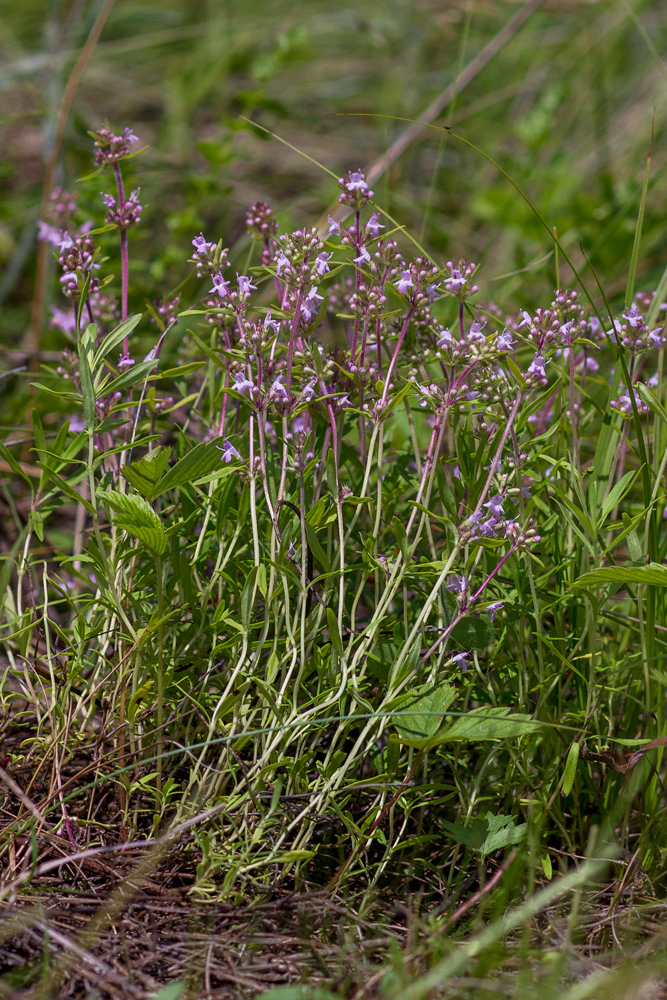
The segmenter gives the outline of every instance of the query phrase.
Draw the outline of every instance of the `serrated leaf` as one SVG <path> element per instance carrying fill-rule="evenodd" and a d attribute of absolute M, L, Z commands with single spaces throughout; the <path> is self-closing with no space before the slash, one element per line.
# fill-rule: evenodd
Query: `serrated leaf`
<path fill-rule="evenodd" d="M 137 526 L 129 522 L 117 521 L 116 523 L 118 527 L 124 529 L 127 533 L 132 535 L 142 542 L 157 556 L 162 556 L 166 550 L 167 544 L 167 539 L 164 530 L 161 528 Z"/>
<path fill-rule="evenodd" d="M 495 636 L 495 630 L 489 618 L 485 616 L 475 617 L 466 615 L 452 630 L 452 636 L 464 649 L 483 650 L 493 643 Z"/>
<path fill-rule="evenodd" d="M 143 458 L 123 468 L 123 475 L 132 486 L 143 496 L 149 499 L 153 499 L 157 485 L 168 467 L 171 451 L 170 449 L 159 447 L 150 452 Z"/>
<path fill-rule="evenodd" d="M 186 454 L 170 469 L 159 483 L 154 496 L 156 497 L 186 482 L 193 483 L 218 469 L 223 461 L 220 449 L 223 443 L 223 438 L 219 437 L 209 442 L 199 444 Z"/>
<path fill-rule="evenodd" d="M 112 490 L 98 491 L 98 499 L 113 511 L 117 516 L 113 519 L 115 525 L 143 542 L 151 551 L 160 556 L 165 552 L 167 545 L 167 535 L 160 519 L 148 502 L 142 497 L 137 494 L 125 494 Z"/>
<path fill-rule="evenodd" d="M 442 825 L 453 837 L 456 841 L 485 856 L 503 848 L 520 842 L 526 836 L 527 824 L 516 825 L 511 816 L 498 815 L 488 812 L 485 817 L 477 817 L 472 825 L 468 827 L 459 824 L 443 821 Z"/>
<path fill-rule="evenodd" d="M 400 700 L 400 714 L 393 715 L 393 721 L 402 743 L 419 748 L 427 746 L 436 734 L 442 722 L 442 717 L 456 696 L 456 689 L 451 685 L 445 684 L 434 687 L 431 683 L 421 686 Z"/>

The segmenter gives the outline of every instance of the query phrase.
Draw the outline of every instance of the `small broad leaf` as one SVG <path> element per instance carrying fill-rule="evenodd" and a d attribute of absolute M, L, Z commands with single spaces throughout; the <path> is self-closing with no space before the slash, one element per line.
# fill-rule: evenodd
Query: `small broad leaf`
<path fill-rule="evenodd" d="M 186 983 L 182 981 L 174 981 L 161 988 L 158 993 L 154 994 L 151 998 L 151 1000 L 180 1000 L 180 999 L 186 991 L 187 987 Z"/>
<path fill-rule="evenodd" d="M 444 714 L 456 697 L 457 691 L 452 685 L 446 684 L 435 687 L 431 684 L 426 684 L 407 695 L 403 696 L 400 702 L 400 712 L 392 717 L 402 743 L 419 748 L 426 747 L 438 732 Z"/>
<path fill-rule="evenodd" d="M 512 817 L 487 812 L 486 817 L 477 817 L 470 827 L 445 821 L 441 823 L 456 841 L 479 853 L 484 857 L 496 851 L 518 843 L 525 838 L 527 830 L 527 824 L 516 825 Z"/>
<path fill-rule="evenodd" d="M 169 465 L 170 449 L 159 447 L 154 449 L 143 458 L 123 468 L 123 475 L 132 486 L 143 496 L 149 499 L 153 498 L 156 487 Z"/>
<path fill-rule="evenodd" d="M 257 1000 L 337 1000 L 337 996 L 325 988 L 300 985 L 283 985 L 264 992 L 255 999 Z"/>
<path fill-rule="evenodd" d="M 511 708 L 504 706 L 474 708 L 470 713 L 456 719 L 450 727 L 438 733 L 434 740 L 434 744 L 454 740 L 462 740 L 479 741 L 519 737 L 539 729 L 541 724 L 526 714 L 511 714 Z"/>
<path fill-rule="evenodd" d="M 489 618 L 485 616 L 478 617 L 466 616 L 452 629 L 452 636 L 463 648 L 481 650 L 486 648 L 495 640 L 495 630 Z"/>

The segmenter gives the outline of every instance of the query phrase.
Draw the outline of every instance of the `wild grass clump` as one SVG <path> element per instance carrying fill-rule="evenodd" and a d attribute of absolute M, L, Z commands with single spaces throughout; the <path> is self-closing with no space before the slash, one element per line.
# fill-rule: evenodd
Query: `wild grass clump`
<path fill-rule="evenodd" d="M 382 209 L 360 170 L 338 180 L 338 212 L 323 226 L 281 232 L 271 208 L 259 201 L 248 211 L 248 255 L 233 254 L 211 234 L 193 234 L 190 273 L 175 292 L 131 313 L 132 230 L 141 220 L 140 190 L 126 191 L 124 175 L 137 136 L 104 127 L 92 134 L 106 215 L 99 228 L 77 217 L 76 201 L 59 190 L 39 233 L 58 257 L 63 301 L 53 315 L 66 343 L 59 366 L 39 373 L 30 440 L 2 444 L 11 545 L 3 565 L 4 777 L 13 811 L 5 820 L 5 900 L 66 863 L 38 862 L 33 848 L 46 833 L 78 857 L 146 848 L 142 871 L 169 871 L 192 900 L 245 902 L 284 890 L 347 894 L 362 921 L 389 900 L 418 898 L 432 923 L 411 964 L 393 958 L 382 995 L 418 996 L 488 960 L 503 939 L 595 875 L 605 858 L 620 860 L 639 886 L 659 880 L 666 842 L 661 757 L 664 738 L 665 530 L 667 439 L 663 381 L 664 291 L 634 294 L 635 253 L 624 304 L 610 310 L 600 290 L 560 288 L 558 243 L 553 299 L 506 314 L 480 292 L 481 268 L 464 258 L 435 263 Z M 498 917 L 528 891 L 527 901 L 460 947 L 441 934 L 481 907 Z M 620 928 L 603 920 L 589 932 L 606 943 Z M 567 971 L 561 962 L 546 978 L 555 990 Z M 549 885 L 583 856 L 594 860 Z M 558 953 L 572 926 L 549 944 Z"/>

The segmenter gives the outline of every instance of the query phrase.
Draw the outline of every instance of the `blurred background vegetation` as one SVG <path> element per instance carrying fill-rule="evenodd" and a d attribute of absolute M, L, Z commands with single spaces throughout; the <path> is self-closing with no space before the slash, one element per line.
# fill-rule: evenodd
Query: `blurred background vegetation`
<path fill-rule="evenodd" d="M 55 182 L 80 192 L 79 220 L 101 217 L 100 190 L 110 184 L 107 176 L 74 183 L 93 169 L 88 131 L 106 120 L 116 131 L 130 125 L 148 150 L 134 163 L 129 185 L 140 184 L 145 208 L 141 226 L 130 235 L 133 272 L 132 310 L 175 287 L 189 272 L 190 240 L 202 229 L 210 240 L 222 237 L 241 261 L 245 256 L 244 212 L 255 199 L 267 200 L 285 223 L 314 223 L 336 198 L 336 182 L 313 163 L 247 124 L 240 116 L 251 117 L 336 173 L 370 166 L 409 125 L 381 117 L 336 117 L 343 112 L 417 118 L 526 5 L 515 0 L 273 0 L 116 0 L 71 105 Z M 667 261 L 666 206 L 667 9 L 663 0 L 544 0 L 465 87 L 457 88 L 438 118 L 497 160 L 540 210 L 579 264 L 584 261 L 581 245 L 610 295 L 620 294 L 624 286 L 654 114 L 653 163 L 637 288 L 654 288 Z M 44 173 L 64 88 L 103 0 L 3 0 L 0 40 L 0 261 L 1 343 L 16 349 L 26 342 L 35 278 L 36 230 Z M 548 234 L 507 180 L 478 152 L 446 134 L 426 128 L 374 185 L 378 201 L 440 261 L 463 256 L 483 264 L 483 280 L 538 263 L 551 249 Z M 556 280 L 552 257 L 511 281 L 483 286 L 488 298 L 501 296 L 503 307 L 548 302 Z M 59 300 L 54 268 L 47 281 L 47 306 Z M 52 329 L 41 343 L 52 350 L 62 347 L 62 336 Z"/>

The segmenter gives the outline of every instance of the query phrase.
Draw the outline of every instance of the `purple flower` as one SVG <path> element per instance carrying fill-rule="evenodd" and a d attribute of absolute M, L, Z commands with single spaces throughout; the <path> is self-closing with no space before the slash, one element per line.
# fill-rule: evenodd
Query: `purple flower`
<path fill-rule="evenodd" d="M 302 394 L 306 401 L 310 402 L 317 394 L 313 387 L 316 385 L 316 379 L 313 379 L 307 383 L 307 384 L 302 390 Z"/>
<path fill-rule="evenodd" d="M 541 379 L 546 379 L 545 364 L 547 363 L 543 355 L 537 354 L 528 369 L 528 374 L 535 375 Z"/>
<path fill-rule="evenodd" d="M 366 229 L 372 238 L 376 238 L 379 237 L 379 230 L 386 227 L 378 222 L 379 217 L 379 213 L 376 212 L 371 215 L 366 225 Z"/>
<path fill-rule="evenodd" d="M 58 329 L 67 335 L 73 335 L 76 329 L 75 318 L 72 310 L 63 310 L 55 306 L 51 306 L 51 316 L 50 325 Z"/>
<path fill-rule="evenodd" d="M 482 331 L 483 329 L 482 325 L 478 322 L 473 322 L 467 336 L 468 340 L 474 343 L 485 342 L 485 337 Z"/>
<path fill-rule="evenodd" d="M 633 306 L 621 315 L 626 320 L 632 328 L 636 328 L 642 325 L 643 319 L 636 306 Z"/>
<path fill-rule="evenodd" d="M 452 269 L 451 276 L 447 277 L 444 282 L 447 290 L 456 296 L 465 286 L 466 280 L 459 269 Z"/>
<path fill-rule="evenodd" d="M 37 237 L 39 241 L 45 242 L 55 247 L 59 247 L 63 239 L 63 232 L 54 226 L 41 220 L 37 221 L 38 233 Z"/>
<path fill-rule="evenodd" d="M 301 311 L 305 318 L 306 322 L 309 322 L 316 313 L 319 306 L 319 302 L 323 301 L 323 296 L 317 294 L 317 286 L 312 286 L 304 300 L 301 307 Z"/>
<path fill-rule="evenodd" d="M 104 205 L 108 208 L 115 208 L 116 203 L 116 199 L 111 194 L 107 193 L 101 193 Z"/>
<path fill-rule="evenodd" d="M 437 342 L 437 347 L 443 347 L 451 345 L 452 341 L 452 337 L 449 329 L 443 329 L 442 333 Z"/>
<path fill-rule="evenodd" d="M 560 328 L 561 341 L 563 344 L 570 345 L 572 342 L 572 328 L 575 322 L 574 320 L 570 320 L 570 321 L 564 324 Z"/>
<path fill-rule="evenodd" d="M 223 278 L 222 273 L 217 274 L 212 276 L 213 288 L 211 291 L 217 292 L 220 297 L 223 298 L 227 296 L 227 289 L 230 282 Z"/>
<path fill-rule="evenodd" d="M 363 174 L 361 171 L 349 171 L 349 179 L 346 183 L 347 191 L 360 191 L 364 193 L 368 191 L 368 187 Z"/>
<path fill-rule="evenodd" d="M 279 329 L 279 322 L 271 318 L 271 312 L 267 310 L 267 313 L 264 319 L 263 327 L 266 332 L 272 330 L 274 334 L 278 335 Z"/>
<path fill-rule="evenodd" d="M 235 383 L 233 387 L 234 389 L 243 395 L 245 395 L 245 390 L 254 388 L 254 383 L 250 378 L 249 380 L 241 370 L 234 373 Z"/>
<path fill-rule="evenodd" d="M 237 280 L 240 293 L 246 297 L 250 297 L 251 290 L 256 290 L 257 286 L 251 285 L 251 280 L 249 277 L 237 274 Z"/>
<path fill-rule="evenodd" d="M 487 606 L 485 610 L 488 615 L 491 622 L 493 623 L 498 613 L 503 609 L 504 605 L 504 601 L 497 601 Z"/>
<path fill-rule="evenodd" d="M 454 575 L 451 582 L 445 586 L 446 590 L 454 592 L 458 594 L 462 594 L 467 590 L 468 584 L 467 578 L 463 575 Z"/>
<path fill-rule="evenodd" d="M 413 279 L 409 270 L 403 270 L 401 273 L 401 279 L 395 284 L 400 294 L 406 294 L 409 287 L 410 288 L 414 288 L 414 284 Z"/>
<path fill-rule="evenodd" d="M 335 220 L 329 215 L 328 217 L 329 227 L 328 234 L 340 234 L 341 230 L 340 223 Z"/>
<path fill-rule="evenodd" d="M 523 318 L 521 323 L 518 324 L 518 328 L 525 326 L 530 327 L 534 324 L 532 318 L 528 312 L 524 310 L 521 310 L 521 314 Z"/>
<path fill-rule="evenodd" d="M 233 459 L 241 457 L 239 452 L 227 439 L 221 448 L 218 446 L 222 453 L 222 458 L 227 464 Z"/>
<path fill-rule="evenodd" d="M 330 270 L 328 262 L 333 255 L 322 251 L 317 257 L 315 261 L 315 265 L 318 275 L 322 276 Z"/>
<path fill-rule="evenodd" d="M 483 504 L 484 507 L 489 509 L 494 517 L 499 518 L 504 515 L 504 510 L 502 505 L 504 500 L 502 494 L 489 498 L 489 501 Z"/>
<path fill-rule="evenodd" d="M 427 286 L 426 291 L 428 301 L 431 306 L 439 296 L 439 284 L 432 283 Z"/>
<path fill-rule="evenodd" d="M 660 349 L 665 342 L 665 338 L 663 335 L 663 328 L 658 328 L 647 333 L 647 338 L 653 348 Z"/>
<path fill-rule="evenodd" d="M 283 268 L 288 267 L 290 263 L 288 259 L 282 251 L 276 258 L 276 267 L 277 275 L 280 276 Z"/>
<path fill-rule="evenodd" d="M 123 369 L 132 367 L 135 363 L 134 359 L 128 354 L 124 354 L 120 356 L 117 367 L 122 370 Z"/>
<path fill-rule="evenodd" d="M 468 659 L 471 655 L 470 651 L 464 651 L 454 655 L 451 660 L 451 663 L 459 666 L 462 672 L 466 672 L 468 667 Z"/>
<path fill-rule="evenodd" d="M 283 400 L 287 400 L 288 398 L 287 392 L 282 380 L 284 376 L 281 373 L 274 381 L 270 390 L 279 394 Z"/>
<path fill-rule="evenodd" d="M 508 351 L 512 349 L 514 344 L 513 338 L 511 332 L 508 330 L 504 330 L 502 334 L 496 339 L 496 349 L 500 351 Z"/>
<path fill-rule="evenodd" d="M 208 253 L 215 250 L 215 243 L 207 242 L 201 232 L 200 235 L 192 240 L 192 244 L 199 253 Z"/>
<path fill-rule="evenodd" d="M 362 263 L 372 261 L 369 253 L 365 246 L 361 246 L 359 249 L 360 251 L 359 255 L 354 259 L 354 263 L 362 264 Z"/>

